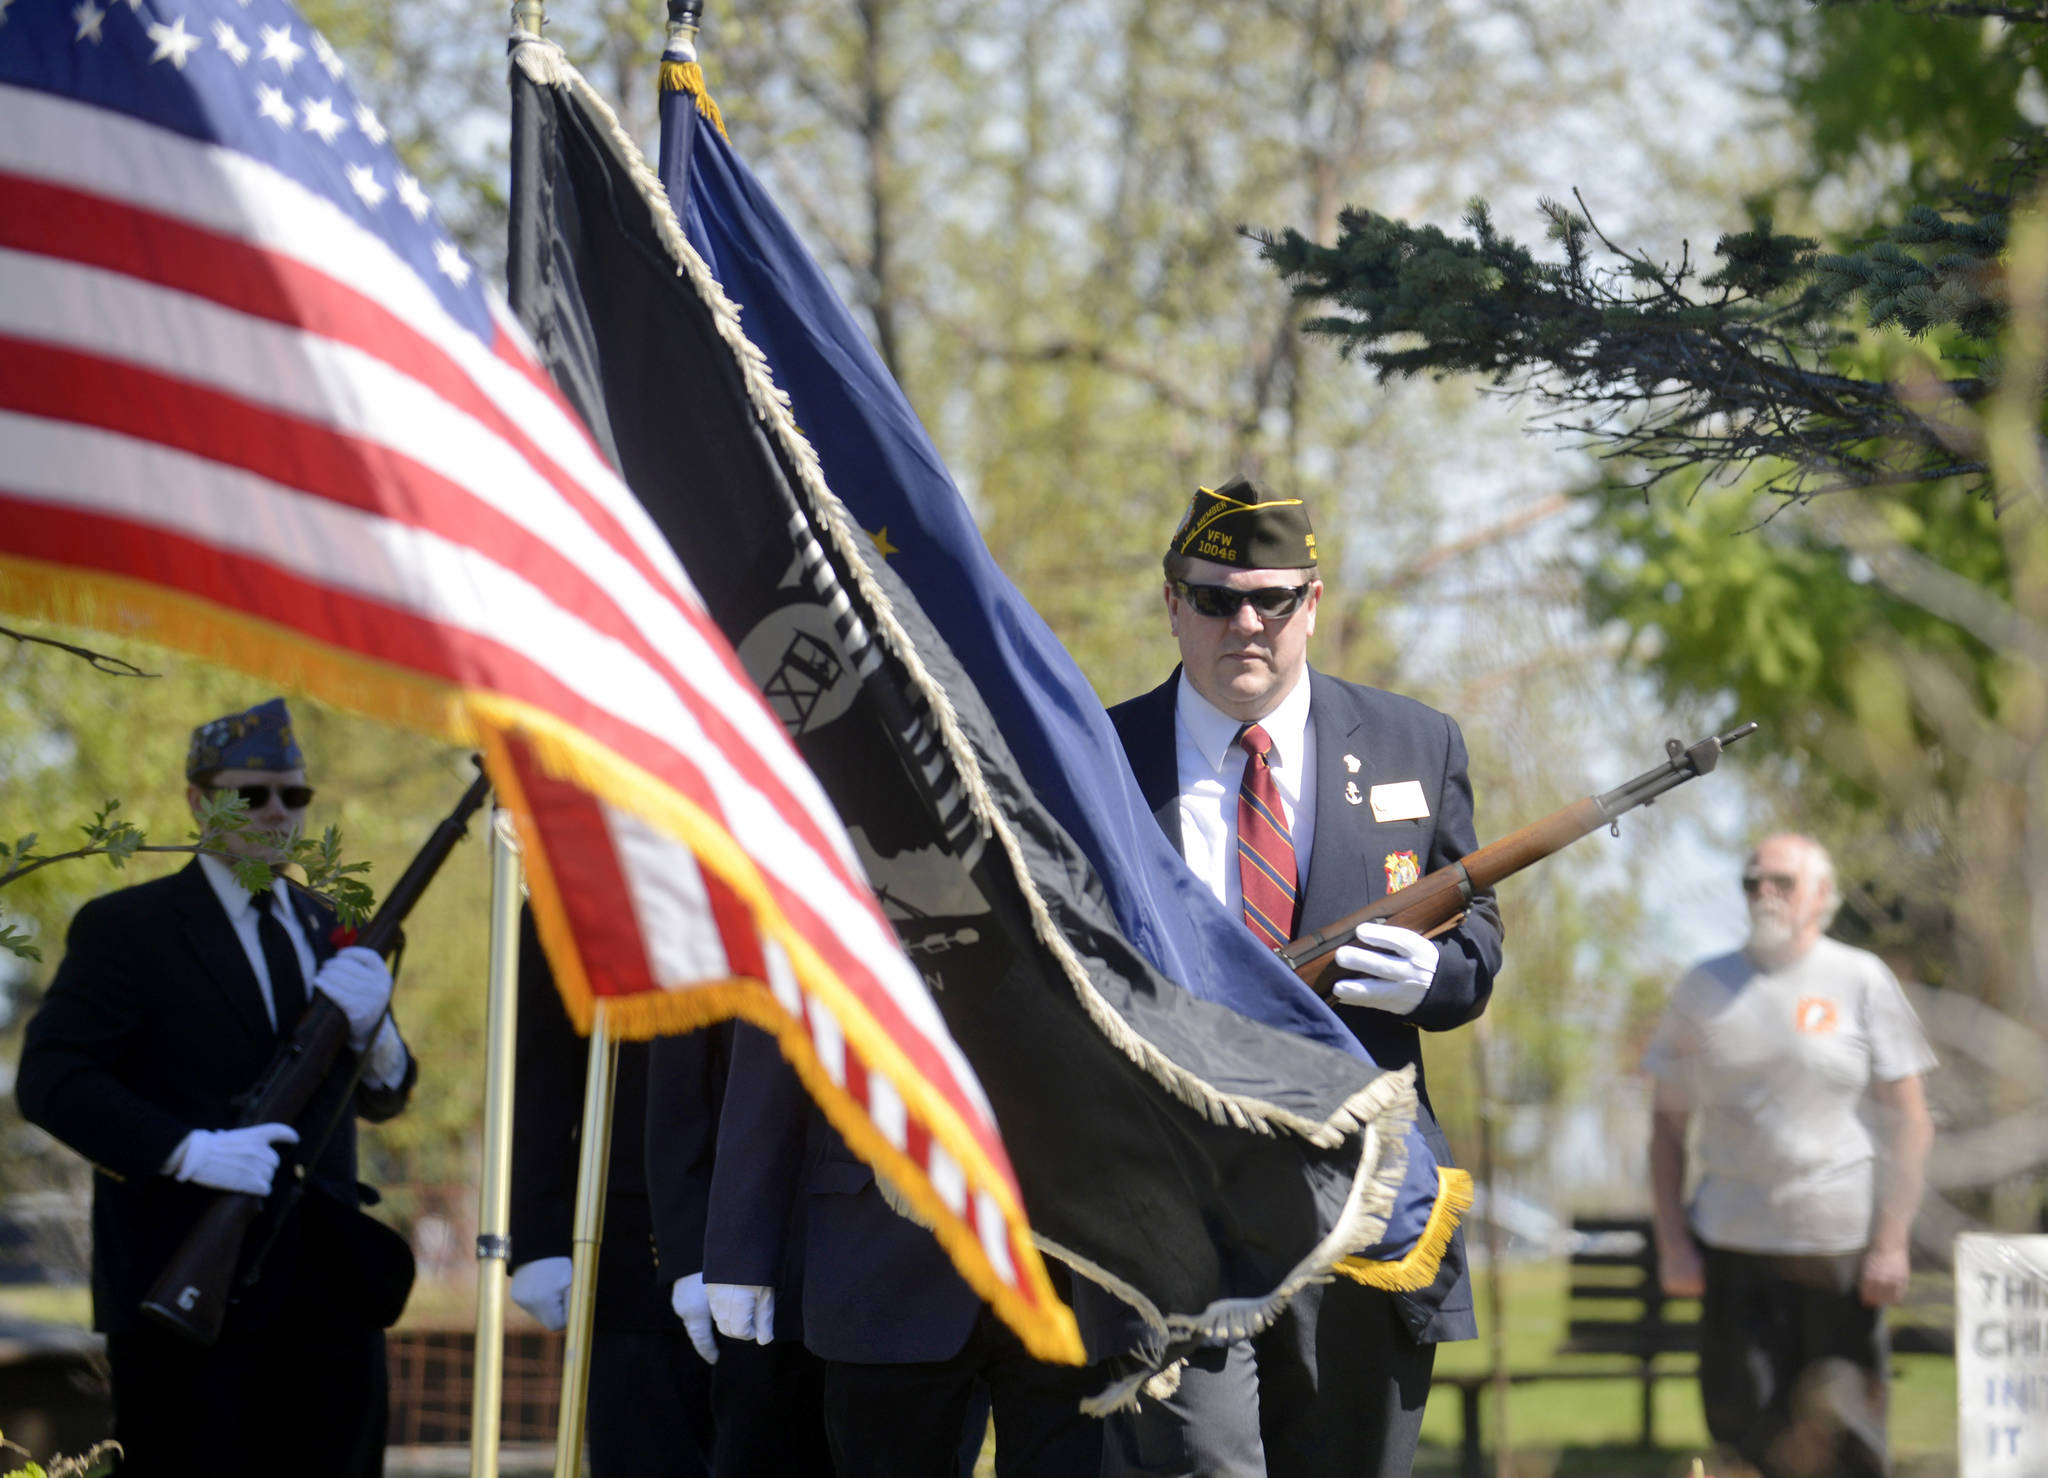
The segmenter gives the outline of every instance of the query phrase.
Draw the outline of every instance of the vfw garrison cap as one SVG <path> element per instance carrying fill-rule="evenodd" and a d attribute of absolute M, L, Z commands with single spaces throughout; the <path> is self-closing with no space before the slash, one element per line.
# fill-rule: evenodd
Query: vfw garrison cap
<path fill-rule="evenodd" d="M 195 728 L 189 743 L 186 772 L 188 780 L 200 783 L 217 771 L 232 769 L 284 771 L 304 768 L 304 757 L 296 740 L 289 711 L 283 699 L 273 698 L 242 712 L 217 718 Z"/>
<path fill-rule="evenodd" d="M 1169 552 L 1245 569 L 1291 569 L 1317 565 L 1316 539 L 1302 499 L 1278 497 L 1259 483 L 1239 475 L 1216 489 L 1198 488 L 1188 510 L 1171 539 Z"/>

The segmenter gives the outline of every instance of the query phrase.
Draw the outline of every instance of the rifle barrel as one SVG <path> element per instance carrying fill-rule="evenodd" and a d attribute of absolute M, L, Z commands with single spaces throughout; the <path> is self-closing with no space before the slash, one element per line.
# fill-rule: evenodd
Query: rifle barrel
<path fill-rule="evenodd" d="M 1379 898 L 1334 923 L 1286 943 L 1276 952 L 1303 980 L 1329 1000 L 1338 973 L 1333 952 L 1351 939 L 1358 923 L 1381 922 L 1428 935 L 1453 926 L 1476 893 L 1488 891 L 1504 879 L 1544 859 L 1618 817 L 1715 768 L 1722 750 L 1758 730 L 1753 720 L 1685 747 L 1676 740 L 1667 741 L 1667 762 L 1610 791 L 1582 799 L 1474 851 L 1452 865 L 1435 870 L 1409 886 Z"/>

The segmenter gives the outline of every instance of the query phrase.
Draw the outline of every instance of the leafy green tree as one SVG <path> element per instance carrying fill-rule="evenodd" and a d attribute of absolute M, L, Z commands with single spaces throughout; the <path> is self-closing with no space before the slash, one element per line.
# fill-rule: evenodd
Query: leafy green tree
<path fill-rule="evenodd" d="M 1895 179 L 1876 222 L 1838 233 L 1833 250 L 1760 220 L 1717 241 L 1711 264 L 1615 244 L 1578 206 L 1546 205 L 1551 241 L 1544 255 L 1506 237 L 1476 203 L 1460 236 L 1365 211 L 1346 212 L 1330 245 L 1290 232 L 1265 238 L 1266 257 L 1319 312 L 1306 325 L 1384 377 L 1478 375 L 1534 401 L 1552 427 L 1614 462 L 1617 477 L 1586 494 L 1595 562 L 1585 592 L 1590 615 L 1626 629 L 1629 651 L 1666 693 L 1764 719 L 1794 814 L 1830 835 L 1849 864 L 1862 924 L 1879 943 L 1920 944 L 1918 968 L 2013 1004 L 2048 1005 L 2028 920 L 2042 895 L 2031 864 L 2048 819 L 2038 790 L 2041 676 L 2048 649 L 2039 638 L 2039 324 L 2028 307 L 2018 241 L 2035 220 L 2045 136 L 2023 118 L 2022 99 L 2048 20 L 2018 6 L 1749 7 L 1779 29 L 1796 98 L 1813 109 L 1811 183 L 1892 151 Z M 1895 116 L 1880 105 L 1888 85 L 1950 65 L 1968 85 L 1922 88 Z M 1933 892 L 1949 903 L 1937 948 L 1907 900 Z M 1876 47 L 1889 53 L 1852 112 L 1846 79 Z"/>

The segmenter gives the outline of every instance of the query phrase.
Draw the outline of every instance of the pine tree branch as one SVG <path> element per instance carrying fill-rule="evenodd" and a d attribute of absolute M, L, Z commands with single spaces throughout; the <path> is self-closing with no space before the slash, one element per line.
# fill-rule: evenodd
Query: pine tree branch
<path fill-rule="evenodd" d="M 1897 385 L 1843 371 L 1836 357 L 1855 341 L 1843 307 L 1860 298 L 1872 326 L 1952 329 L 1950 352 L 1961 357 L 2002 326 L 2004 303 L 1996 281 L 2006 222 L 1998 211 L 1958 220 L 1918 208 L 1892 232 L 1847 255 L 1822 256 L 1812 240 L 1774 233 L 1767 222 L 1716 242 L 1714 270 L 1702 274 L 1686 247 L 1672 263 L 1615 243 L 1576 196 L 1574 209 L 1549 201 L 1541 206 L 1562 261 L 1544 261 L 1495 230 L 1483 202 L 1469 207 L 1462 238 L 1353 209 L 1342 213 L 1336 242 L 1325 248 L 1295 233 L 1253 236 L 1296 294 L 1326 310 L 1305 325 L 1386 377 L 1484 373 L 1499 392 L 1536 399 L 1547 430 L 1569 432 L 1596 454 L 1640 462 L 1645 487 L 1684 468 L 1721 476 L 1764 468 L 1764 488 L 1787 497 L 1956 477 L 1980 488 L 1988 475 L 1982 458 L 1958 453 L 1927 406 L 1972 406 L 1990 394 L 1991 376 L 1967 373 L 1916 385 L 1910 405 Z M 2022 170 L 2039 165 L 2031 145 L 2016 152 Z"/>

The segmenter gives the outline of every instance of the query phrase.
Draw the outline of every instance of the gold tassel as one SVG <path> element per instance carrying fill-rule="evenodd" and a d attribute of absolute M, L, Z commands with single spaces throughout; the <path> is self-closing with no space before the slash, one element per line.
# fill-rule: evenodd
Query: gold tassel
<path fill-rule="evenodd" d="M 699 115 L 709 121 L 719 134 L 730 143 L 718 105 L 710 96 L 700 65 L 695 61 L 677 61 L 664 58 L 660 64 L 659 77 L 659 91 L 663 94 L 682 92 L 694 98 Z"/>
<path fill-rule="evenodd" d="M 1388 1262 L 1349 1256 L 1335 1264 L 1335 1270 L 1364 1285 L 1389 1291 L 1410 1292 L 1428 1288 L 1435 1280 L 1442 1259 L 1460 1219 L 1473 1203 L 1473 1182 L 1466 1170 L 1439 1166 L 1439 1193 L 1425 1227 L 1415 1246 L 1399 1260 Z"/>

